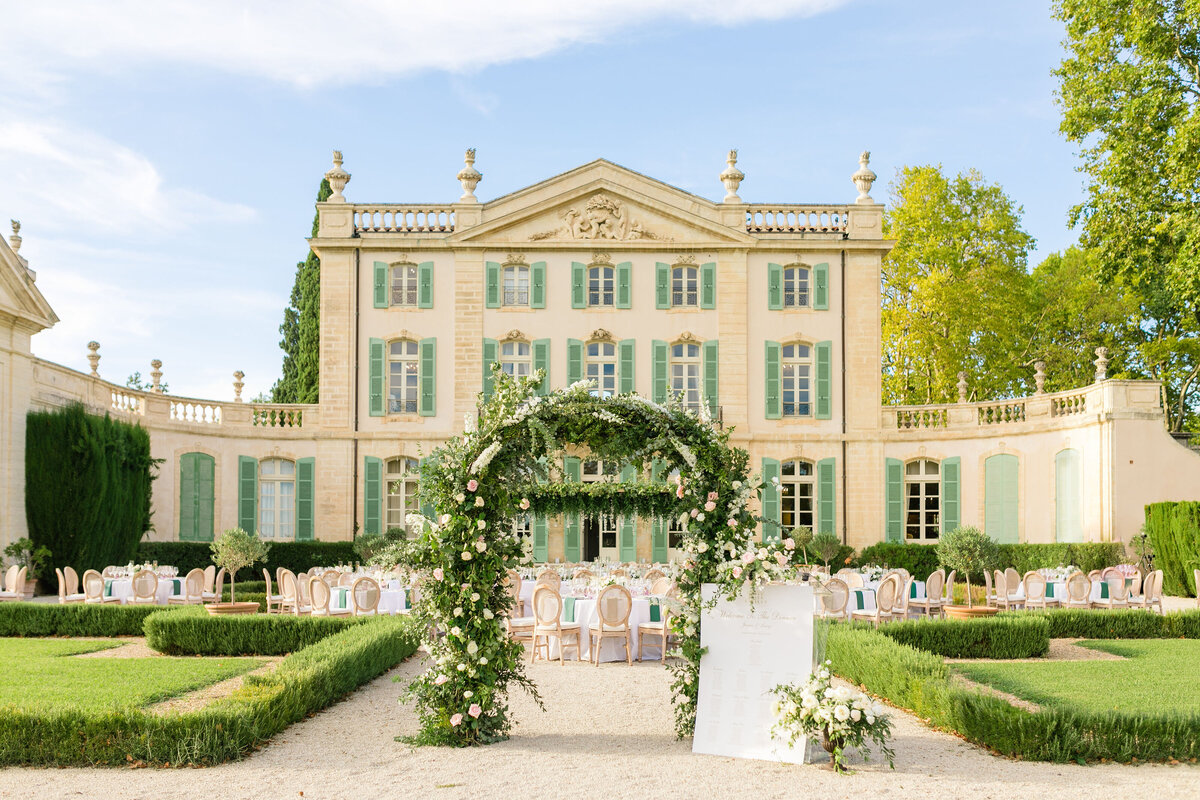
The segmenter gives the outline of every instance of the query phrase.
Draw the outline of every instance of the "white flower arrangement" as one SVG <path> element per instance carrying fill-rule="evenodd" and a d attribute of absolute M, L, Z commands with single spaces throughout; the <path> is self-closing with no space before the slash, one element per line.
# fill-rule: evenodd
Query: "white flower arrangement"
<path fill-rule="evenodd" d="M 487 446 L 479 455 L 471 465 L 469 469 L 469 474 L 476 475 L 480 474 L 490 463 L 502 447 L 502 441 L 496 440 Z"/>
<path fill-rule="evenodd" d="M 830 754 L 831 766 L 839 773 L 846 772 L 845 749 L 851 746 L 861 751 L 865 760 L 870 759 L 864 747 L 867 740 L 874 742 L 893 769 L 894 753 L 888 744 L 891 733 L 891 722 L 883 706 L 859 690 L 846 686 L 831 686 L 830 661 L 823 665 L 817 668 L 804 684 L 779 685 L 770 690 L 778 698 L 773 709 L 775 720 L 771 732 L 773 737 L 791 746 L 801 737 L 820 735 L 823 746 Z"/>

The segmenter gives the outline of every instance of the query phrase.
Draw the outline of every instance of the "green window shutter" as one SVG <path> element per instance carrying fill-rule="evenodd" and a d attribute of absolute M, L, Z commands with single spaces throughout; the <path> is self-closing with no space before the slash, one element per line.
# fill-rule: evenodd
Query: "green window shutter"
<path fill-rule="evenodd" d="M 568 562 L 577 562 L 581 560 L 581 517 L 579 513 L 564 514 L 564 560 Z"/>
<path fill-rule="evenodd" d="M 568 482 L 581 482 L 582 476 L 581 468 L 582 464 L 581 459 L 574 457 L 564 457 L 563 464 L 564 479 Z"/>
<path fill-rule="evenodd" d="M 373 299 L 375 308 L 388 308 L 389 304 L 388 289 L 389 265 L 384 262 L 376 261 L 374 264 Z"/>
<path fill-rule="evenodd" d="M 652 379 L 653 402 L 662 403 L 667 402 L 668 388 L 668 360 L 669 346 L 665 341 L 655 340 L 652 343 L 653 358 Z"/>
<path fill-rule="evenodd" d="M 621 262 L 616 265 L 617 290 L 616 305 L 617 309 L 630 309 L 632 304 L 632 262 Z"/>
<path fill-rule="evenodd" d="M 782 265 L 771 263 L 768 266 L 768 308 L 771 310 L 783 310 Z"/>
<path fill-rule="evenodd" d="M 715 420 L 718 416 L 719 400 L 719 340 L 708 340 L 702 344 L 704 395 L 709 407 L 710 413 Z"/>
<path fill-rule="evenodd" d="M 195 453 L 195 462 L 196 489 L 195 524 L 196 541 L 209 542 L 214 540 L 215 500 L 215 460 L 212 456 L 201 453 Z"/>
<path fill-rule="evenodd" d="M 818 495 L 817 500 L 817 529 L 815 533 L 836 533 L 836 458 L 826 458 L 817 462 Z"/>
<path fill-rule="evenodd" d="M 618 392 L 623 393 L 633 393 L 635 389 L 635 383 L 636 363 L 635 359 L 636 339 L 626 339 L 619 342 L 619 361 Z"/>
<path fill-rule="evenodd" d="M 671 269 L 669 265 L 665 263 L 659 262 L 656 265 L 656 309 L 670 309 L 671 292 Z"/>
<path fill-rule="evenodd" d="M 494 339 L 484 338 L 482 350 L 483 356 L 482 394 L 485 400 L 490 399 L 493 392 L 494 376 L 493 378 L 492 366 L 498 361 L 498 341 Z"/>
<path fill-rule="evenodd" d="M 572 308 L 578 309 L 586 307 L 586 265 L 579 262 L 572 262 L 571 269 L 572 283 L 571 288 Z"/>
<path fill-rule="evenodd" d="M 309 457 L 296 460 L 296 493 L 295 497 L 296 519 L 296 541 L 312 541 L 314 537 L 314 508 L 315 458 Z"/>
<path fill-rule="evenodd" d="M 485 306 L 488 308 L 499 308 L 501 305 L 501 265 L 496 262 L 486 262 L 485 269 L 486 276 L 485 289 Z"/>
<path fill-rule="evenodd" d="M 885 464 L 885 531 L 886 541 L 897 543 L 904 541 L 903 530 L 903 463 L 897 459 L 887 458 Z"/>
<path fill-rule="evenodd" d="M 668 559 L 668 528 L 666 520 L 655 518 L 652 523 L 652 549 L 651 558 L 654 563 L 666 563 Z"/>
<path fill-rule="evenodd" d="M 638 473 L 638 468 L 631 464 L 628 464 L 621 468 L 619 479 L 621 483 L 633 483 L 637 481 Z"/>
<path fill-rule="evenodd" d="M 195 453 L 185 453 L 180 458 L 179 484 L 180 488 L 179 497 L 179 541 L 197 541 L 196 522 L 196 476 Z"/>
<path fill-rule="evenodd" d="M 567 385 L 569 386 L 583 379 L 583 345 L 582 341 L 573 339 L 567 339 Z"/>
<path fill-rule="evenodd" d="M 424 484 L 426 467 L 432 464 L 432 457 L 427 457 L 420 460 L 419 464 L 420 474 L 418 489 L 418 493 L 420 496 L 420 491 Z M 427 518 L 431 520 L 436 519 L 437 515 L 436 507 L 432 503 L 426 502 L 422 502 L 420 506 L 421 513 Z"/>
<path fill-rule="evenodd" d="M 250 533 L 255 533 L 257 529 L 258 493 L 257 479 L 258 463 L 256 458 L 245 456 L 239 456 L 238 463 L 238 523 L 240 528 Z"/>
<path fill-rule="evenodd" d="M 941 463 L 941 484 L 940 488 L 941 498 L 941 531 L 943 535 L 959 527 L 961 519 L 960 503 L 961 467 L 961 457 L 953 457 L 944 459 Z"/>
<path fill-rule="evenodd" d="M 535 562 L 545 563 L 549 560 L 548 553 L 548 527 L 546 518 L 540 515 L 535 515 L 532 521 L 533 549 L 533 558 Z"/>
<path fill-rule="evenodd" d="M 985 459 L 985 532 L 1000 544 L 1014 544 L 1018 542 L 1018 513 L 1019 509 L 1018 490 L 1018 459 L 1014 454 L 998 454 Z"/>
<path fill-rule="evenodd" d="M 780 478 L 780 462 L 775 459 L 763 458 L 761 472 L 763 483 L 761 499 L 761 510 L 763 519 L 762 534 L 762 542 L 780 541 L 781 536 L 781 517 L 780 490 L 774 479 Z"/>
<path fill-rule="evenodd" d="M 770 419 L 780 419 L 782 415 L 781 392 L 781 343 L 768 341 L 765 344 L 765 418 Z"/>
<path fill-rule="evenodd" d="M 379 534 L 383 532 L 382 523 L 383 497 L 383 463 L 381 458 L 366 456 L 364 460 L 364 496 L 363 531 L 368 534 Z"/>
<path fill-rule="evenodd" d="M 620 519 L 619 526 L 618 557 L 621 562 L 633 562 L 637 560 L 637 518 L 633 515 L 625 515 Z"/>
<path fill-rule="evenodd" d="M 433 308 L 433 262 L 423 262 L 418 265 L 418 307 L 424 309 Z"/>
<path fill-rule="evenodd" d="M 823 341 L 816 344 L 816 409 L 815 418 L 820 419 L 830 419 L 832 415 L 832 367 L 831 363 L 832 347 L 832 341 Z"/>
<path fill-rule="evenodd" d="M 533 341 L 531 346 L 533 365 L 534 370 L 542 370 L 544 374 L 542 381 L 537 390 L 537 394 L 544 396 L 549 394 L 550 388 L 550 339 L 539 339 Z"/>
<path fill-rule="evenodd" d="M 716 309 L 716 263 L 706 263 L 701 265 L 700 270 L 701 285 L 700 298 L 700 307 L 703 309 Z"/>
<path fill-rule="evenodd" d="M 829 263 L 821 263 L 815 265 L 812 272 L 813 276 L 813 308 L 816 310 L 827 310 L 829 306 Z"/>
<path fill-rule="evenodd" d="M 661 459 L 655 459 L 651 461 L 651 474 L 650 476 L 652 484 L 664 484 L 666 479 L 666 462 Z"/>
<path fill-rule="evenodd" d="M 1082 514 L 1082 462 L 1080 452 L 1075 449 L 1064 449 L 1055 455 L 1056 507 L 1056 541 L 1062 543 L 1083 543 Z"/>
<path fill-rule="evenodd" d="M 384 382 L 385 366 L 385 343 L 383 339 L 370 338 L 369 343 L 369 354 L 368 358 L 369 374 L 368 395 L 370 416 L 383 416 L 385 412 L 384 396 L 385 392 Z"/>
<path fill-rule="evenodd" d="M 531 284 L 530 297 L 530 307 L 537 309 L 545 308 L 546 284 L 546 262 L 542 261 L 540 262 L 535 262 L 530 265 L 530 280 Z"/>
<path fill-rule="evenodd" d="M 437 412 L 436 395 L 436 338 L 427 338 L 421 340 L 419 344 L 419 385 L 420 389 L 419 406 L 419 416 L 435 416 Z"/>

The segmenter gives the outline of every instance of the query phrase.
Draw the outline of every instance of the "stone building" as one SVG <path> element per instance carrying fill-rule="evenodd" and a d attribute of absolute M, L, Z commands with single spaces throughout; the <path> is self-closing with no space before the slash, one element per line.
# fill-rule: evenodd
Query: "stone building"
<path fill-rule="evenodd" d="M 1200 495 L 1200 458 L 1167 435 L 1156 382 L 1108 380 L 1100 353 L 1095 383 L 1073 391 L 986 402 L 939 406 L 881 406 L 880 263 L 892 243 L 882 239 L 882 207 L 869 196 L 874 179 L 865 152 L 853 177 L 859 197 L 844 205 L 747 204 L 737 195 L 743 176 L 729 153 L 721 203 L 697 196 L 601 159 L 482 204 L 475 198 L 474 151 L 468 151 L 458 202 L 441 205 L 351 204 L 343 194 L 349 179 L 338 153 L 328 177 L 335 194 L 319 206 L 319 227 L 310 244 L 322 259 L 320 402 L 314 405 L 243 404 L 237 372 L 234 401 L 200 400 L 126 389 L 98 377 L 98 345 L 91 343 L 90 375 L 31 356 L 30 336 L 57 321 L 16 250 L 0 243 L 5 339 L 0 371 L 4 394 L 2 537 L 23 535 L 23 431 L 25 411 L 80 400 L 93 409 L 138 421 L 151 431 L 153 456 L 164 459 L 153 502 L 154 539 L 208 540 L 216 531 L 239 524 L 270 539 L 349 539 L 355 532 L 400 527 L 415 505 L 421 461 L 472 417 L 494 361 L 515 376 L 545 369 L 551 389 L 589 378 L 601 394 L 635 391 L 660 401 L 672 393 L 732 431 L 732 443 L 749 451 L 755 469 L 781 482 L 764 496 L 763 513 L 787 529 L 805 524 L 859 547 L 881 540 L 929 542 L 959 524 L 978 524 L 1002 542 L 1127 540 L 1139 530 L 1145 503 Z M 523 519 L 540 558 L 659 560 L 673 555 L 670 526 L 654 519 Z M 599 463 L 572 449 L 560 465 L 568 480 L 645 480 L 641 467 Z"/>

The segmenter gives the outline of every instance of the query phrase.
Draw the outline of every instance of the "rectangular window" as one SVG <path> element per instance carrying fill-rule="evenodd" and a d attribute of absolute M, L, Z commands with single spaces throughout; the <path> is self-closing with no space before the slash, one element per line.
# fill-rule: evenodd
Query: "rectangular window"
<path fill-rule="evenodd" d="M 676 344 L 671 347 L 670 380 L 670 387 L 672 394 L 679 397 L 683 406 L 690 410 L 699 411 L 701 399 L 700 352 L 700 346 L 696 344 Z"/>
<path fill-rule="evenodd" d="M 505 266 L 503 273 L 503 306 L 529 306 L 530 280 L 529 266 Z"/>
<path fill-rule="evenodd" d="M 672 269 L 672 307 L 696 307 L 698 303 L 698 268 L 690 266 L 683 266 Z"/>
<path fill-rule="evenodd" d="M 401 265 L 392 267 L 391 306 L 407 306 L 416 307 L 418 303 L 418 267 L 414 265 Z"/>
<path fill-rule="evenodd" d="M 532 366 L 531 359 L 531 346 L 528 342 L 508 341 L 500 344 L 500 361 L 502 369 L 505 373 L 513 377 L 528 377 L 531 373 Z"/>
<path fill-rule="evenodd" d="M 389 352 L 388 413 L 418 413 L 419 382 L 419 344 L 413 340 L 402 340 L 390 343 Z"/>
<path fill-rule="evenodd" d="M 593 266 L 588 269 L 588 306 L 613 306 L 615 295 L 615 269 L 610 266 Z"/>
<path fill-rule="evenodd" d="M 802 417 L 811 416 L 813 412 L 811 391 L 812 365 L 811 347 L 804 344 L 788 344 L 781 348 L 781 376 L 782 416 L 787 417 Z"/>
<path fill-rule="evenodd" d="M 614 396 L 617 391 L 617 372 L 616 345 L 610 342 L 593 342 L 586 345 L 586 355 L 585 376 L 592 384 L 591 392 L 592 396 L 605 398 Z"/>
<path fill-rule="evenodd" d="M 805 267 L 788 267 L 783 270 L 783 305 L 788 308 L 805 307 L 809 305 L 810 271 Z"/>

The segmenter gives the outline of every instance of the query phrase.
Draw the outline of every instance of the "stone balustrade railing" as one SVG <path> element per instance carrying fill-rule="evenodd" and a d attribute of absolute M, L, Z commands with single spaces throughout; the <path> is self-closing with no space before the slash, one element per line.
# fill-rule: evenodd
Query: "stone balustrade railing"
<path fill-rule="evenodd" d="M 881 423 L 883 429 L 911 433 L 949 431 L 978 432 L 982 429 L 1009 430 L 1017 431 L 1053 424 L 1065 417 L 1076 423 L 1079 417 L 1091 416 L 1097 419 L 1115 415 L 1162 415 L 1157 383 L 1145 381 L 1106 380 L 1084 388 L 999 401 L 913 406 L 883 406 Z"/>
<path fill-rule="evenodd" d="M 353 210 L 354 229 L 358 233 L 449 233 L 455 230 L 455 211 L 451 207 L 426 205 L 354 205 Z"/>
<path fill-rule="evenodd" d="M 845 233 L 849 226 L 850 206 L 781 205 L 750 205 L 746 207 L 746 230 L 750 233 Z"/>

